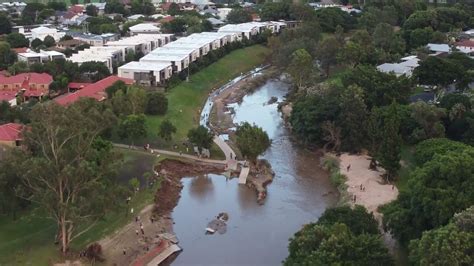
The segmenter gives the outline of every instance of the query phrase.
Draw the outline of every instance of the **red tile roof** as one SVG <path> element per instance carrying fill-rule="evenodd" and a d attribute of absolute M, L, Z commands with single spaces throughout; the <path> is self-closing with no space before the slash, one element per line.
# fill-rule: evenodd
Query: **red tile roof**
<path fill-rule="evenodd" d="M 29 48 L 27 47 L 23 47 L 19 48 L 13 48 L 11 49 L 17 53 L 26 53 Z"/>
<path fill-rule="evenodd" d="M 21 132 L 24 126 L 21 124 L 11 123 L 6 124 L 0 125 L 0 141 L 12 141 L 21 140 Z"/>
<path fill-rule="evenodd" d="M 8 77 L 4 76 L 0 76 L 0 85 L 12 84 L 19 83 L 24 83 L 25 79 L 32 83 L 39 84 L 50 84 L 53 80 L 52 76 L 46 73 L 23 73 L 17 75 Z"/>
<path fill-rule="evenodd" d="M 71 89 L 81 89 L 86 87 L 91 84 L 93 83 L 82 83 L 76 82 L 72 82 L 68 84 L 68 88 Z"/>
<path fill-rule="evenodd" d="M 460 42 L 455 43 L 456 46 L 473 47 L 474 47 L 474 41 L 469 40 L 465 40 Z"/>
<path fill-rule="evenodd" d="M 15 97 L 16 99 L 16 94 L 17 94 L 16 92 L 6 91 L 0 91 L 0 102 L 5 101 L 9 102 L 10 101 L 14 99 Z"/>
<path fill-rule="evenodd" d="M 76 14 L 83 13 L 84 11 L 84 7 L 80 5 L 75 5 L 71 6 L 68 10 L 70 12 L 72 12 Z"/>
<path fill-rule="evenodd" d="M 134 84 L 134 80 L 125 78 L 121 78 L 116 76 L 110 76 L 95 83 L 91 84 L 76 92 L 63 95 L 54 99 L 58 104 L 63 105 L 68 105 L 75 102 L 81 98 L 85 97 L 89 98 L 93 98 L 99 101 L 103 101 L 106 97 L 105 89 L 112 85 L 116 82 L 120 80 L 124 82 L 128 85 Z"/>
<path fill-rule="evenodd" d="M 42 96 L 48 92 L 48 88 L 53 80 L 52 76 L 46 73 L 23 73 L 17 75 L 8 77 L 4 76 L 0 76 L 0 92 L 4 92 L 6 91 L 18 93 L 20 90 L 24 90 L 24 95 L 27 97 L 37 97 Z M 10 88 L 4 88 L 3 89 L 4 85 L 10 85 Z M 35 84 L 35 86 L 32 85 Z"/>
<path fill-rule="evenodd" d="M 163 23 L 170 22 L 174 20 L 174 17 L 172 16 L 168 16 L 163 18 L 158 22 Z"/>

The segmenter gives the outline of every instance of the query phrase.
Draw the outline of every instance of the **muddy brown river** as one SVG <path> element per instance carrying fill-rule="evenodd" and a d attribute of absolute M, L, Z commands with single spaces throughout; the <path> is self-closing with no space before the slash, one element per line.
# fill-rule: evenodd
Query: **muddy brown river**
<path fill-rule="evenodd" d="M 268 187 L 268 195 L 263 206 L 257 204 L 255 190 L 237 183 L 237 178 L 229 180 L 223 175 L 211 175 L 182 179 L 184 187 L 179 201 L 172 214 L 175 223 L 174 230 L 178 237 L 183 250 L 171 265 L 280 265 L 288 254 L 288 239 L 305 224 L 317 220 L 325 209 L 337 203 L 337 190 L 331 184 L 326 173 L 319 168 L 319 158 L 314 154 L 299 147 L 292 141 L 277 109 L 277 103 L 266 104 L 272 96 L 277 97 L 281 103 L 288 90 L 288 84 L 278 80 L 271 80 L 252 94 L 245 97 L 240 105 L 236 105 L 234 121 L 238 123 L 245 121 L 259 125 L 268 133 L 273 142 L 270 148 L 261 157 L 270 162 L 276 174 L 274 181 Z M 205 229 L 208 223 L 220 212 L 227 212 L 229 216 L 226 232 L 223 234 L 205 235 Z"/>

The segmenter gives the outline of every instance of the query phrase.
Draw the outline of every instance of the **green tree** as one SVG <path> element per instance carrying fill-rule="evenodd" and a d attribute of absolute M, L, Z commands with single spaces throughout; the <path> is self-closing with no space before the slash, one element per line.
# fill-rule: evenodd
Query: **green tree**
<path fill-rule="evenodd" d="M 17 33 L 10 33 L 9 35 L 8 33 L 6 40 L 10 45 L 12 48 L 27 47 L 29 46 L 29 41 L 23 34 Z"/>
<path fill-rule="evenodd" d="M 51 36 L 49 35 L 45 37 L 43 43 L 46 47 L 50 47 L 55 46 L 56 43 L 54 38 Z"/>
<path fill-rule="evenodd" d="M 5 69 L 7 68 L 15 62 L 17 58 L 17 54 L 13 51 L 11 49 L 10 45 L 6 42 L 0 42 L 0 69 Z"/>
<path fill-rule="evenodd" d="M 166 114 L 168 107 L 168 100 L 164 94 L 155 92 L 156 93 L 148 93 L 147 96 L 147 102 L 146 106 L 145 113 L 149 115 L 162 115 Z"/>
<path fill-rule="evenodd" d="M 114 13 L 118 13 L 123 15 L 127 15 L 128 13 L 124 5 L 121 1 L 117 0 L 109 0 L 111 1 L 106 1 L 105 10 L 104 8 L 105 13 L 110 14 Z"/>
<path fill-rule="evenodd" d="M 111 74 L 109 69 L 108 68 L 104 63 L 100 62 L 92 61 L 88 61 L 90 62 L 85 62 L 80 65 L 78 69 L 78 72 L 91 82 L 96 82 L 107 77 Z"/>
<path fill-rule="evenodd" d="M 453 83 L 456 78 L 460 76 L 461 68 L 456 64 L 447 60 L 434 56 L 429 56 L 427 59 L 423 60 L 415 70 L 413 74 L 414 76 L 420 84 L 438 86 L 444 87 Z"/>
<path fill-rule="evenodd" d="M 378 227 L 378 223 L 375 219 L 373 215 L 368 213 L 364 206 L 357 205 L 353 208 L 347 206 L 343 206 L 332 208 L 326 209 L 319 219 L 317 223 L 320 225 L 331 225 L 337 223 L 342 223 L 346 225 L 350 230 L 350 231 L 356 235 L 363 234 L 372 234 L 376 235 L 380 233 Z"/>
<path fill-rule="evenodd" d="M 442 120 L 446 115 L 446 110 L 427 103 L 420 101 L 410 105 L 411 113 L 411 117 L 416 121 L 419 126 L 417 129 L 415 129 L 411 137 L 415 141 L 419 141 L 431 138 L 440 138 L 444 137 L 445 133 L 445 129 Z"/>
<path fill-rule="evenodd" d="M 331 225 L 307 224 L 290 240 L 289 249 L 289 255 L 283 265 L 335 265 L 339 264 L 346 265 L 393 265 L 393 261 L 379 236 L 376 235 L 364 234 L 357 235 L 351 232 L 349 228 L 344 224 L 340 223 L 336 223 Z"/>
<path fill-rule="evenodd" d="M 459 151 L 460 152 L 465 151 L 470 149 L 470 146 L 467 145 L 460 142 L 447 139 L 443 138 L 436 138 L 432 139 L 428 139 L 421 142 L 416 145 L 415 148 L 414 158 L 417 165 L 422 165 L 432 160 L 435 155 L 442 154 L 446 154 L 446 153 Z"/>
<path fill-rule="evenodd" d="M 283 19 L 289 19 L 290 15 L 289 10 L 290 12 L 290 5 L 286 2 L 267 2 L 262 5 L 259 14 L 262 21 L 277 21 Z"/>
<path fill-rule="evenodd" d="M 472 251 L 474 250 L 474 232 L 460 230 L 455 224 L 449 224 L 449 225 L 433 230 L 424 232 L 420 240 L 412 240 L 410 243 L 410 261 L 415 265 L 474 265 L 474 255 Z"/>
<path fill-rule="evenodd" d="M 297 88 L 303 89 L 305 85 L 310 77 L 313 71 L 314 66 L 313 65 L 313 60 L 310 54 L 304 49 L 299 49 L 292 54 L 291 61 L 287 69 L 288 72 L 292 78 Z"/>
<path fill-rule="evenodd" d="M 12 26 L 9 18 L 4 14 L 0 14 L 0 34 L 7 34 L 11 33 L 11 30 Z"/>
<path fill-rule="evenodd" d="M 8 68 L 8 72 L 13 75 L 17 75 L 17 74 L 29 72 L 29 68 L 27 63 L 23 61 L 20 61 L 15 63 L 9 67 Z"/>
<path fill-rule="evenodd" d="M 324 69 L 326 76 L 329 76 L 331 67 L 336 65 L 337 61 L 337 56 L 342 44 L 334 37 L 329 37 L 324 39 L 317 45 L 315 53 L 318 60 L 321 65 L 322 69 Z"/>
<path fill-rule="evenodd" d="M 31 41 L 31 47 L 36 50 L 41 46 L 43 45 L 43 41 L 41 41 L 41 40 L 37 38 Z"/>
<path fill-rule="evenodd" d="M 376 106 L 385 106 L 390 105 L 394 100 L 398 103 L 407 103 L 412 90 L 412 84 L 410 79 L 404 76 L 396 77 L 395 75 L 379 72 L 375 67 L 366 65 L 358 66 L 352 71 L 344 75 L 342 79 L 343 84 L 346 88 L 351 85 L 356 85 L 360 87 L 364 90 L 364 94 L 365 102 L 369 110 Z"/>
<path fill-rule="evenodd" d="M 177 131 L 176 127 L 167 119 L 165 119 L 160 125 L 158 135 L 161 138 L 167 141 L 169 141 L 172 139 L 172 135 L 176 133 Z"/>
<path fill-rule="evenodd" d="M 134 114 L 136 115 L 145 113 L 147 102 L 147 96 L 146 92 L 143 88 L 135 86 L 130 86 L 123 90 L 118 90 L 114 95 L 111 102 L 112 106 L 112 110 L 118 115 L 129 115 Z"/>
<path fill-rule="evenodd" d="M 146 122 L 145 116 L 142 114 L 137 115 L 133 114 L 130 114 L 120 121 L 117 132 L 121 139 L 130 141 L 133 146 L 135 141 L 140 139 L 146 137 L 147 133 Z"/>
<path fill-rule="evenodd" d="M 176 3 L 171 3 L 167 12 L 169 15 L 174 16 L 181 14 L 182 12 L 178 4 Z"/>
<path fill-rule="evenodd" d="M 86 6 L 86 10 L 85 10 L 87 15 L 90 16 L 94 16 L 94 17 L 98 15 L 98 10 L 96 6 L 91 4 L 90 4 Z"/>
<path fill-rule="evenodd" d="M 381 165 L 386 171 L 386 178 L 392 181 L 400 168 L 401 151 L 402 141 L 400 134 L 400 121 L 395 102 L 389 108 L 388 117 L 385 118 L 383 126 L 380 130 L 381 138 L 381 142 L 380 147 L 376 155 L 377 160 L 379 161 Z"/>
<path fill-rule="evenodd" d="M 140 182 L 137 177 L 130 179 L 129 182 L 130 187 L 131 187 L 133 192 L 136 193 L 140 186 Z"/>
<path fill-rule="evenodd" d="M 202 152 L 202 149 L 210 149 L 213 142 L 214 135 L 205 127 L 204 126 L 200 126 L 196 128 L 194 128 L 189 130 L 188 135 L 189 140 L 193 145 L 197 146 L 200 152 Z"/>
<path fill-rule="evenodd" d="M 250 12 L 242 8 L 234 8 L 229 13 L 226 18 L 227 22 L 232 24 L 236 24 L 248 22 L 252 21 L 252 16 Z"/>
<path fill-rule="evenodd" d="M 117 81 L 113 84 L 105 89 L 106 93 L 107 93 L 107 97 L 108 99 L 112 99 L 115 93 L 120 90 L 126 93 L 127 86 L 124 81 L 118 80 L 120 81 Z"/>
<path fill-rule="evenodd" d="M 359 152 L 363 147 L 366 142 L 367 131 L 366 131 L 368 120 L 368 112 L 363 97 L 363 90 L 359 87 L 352 85 L 343 91 L 341 96 L 340 105 L 341 111 L 338 119 L 338 123 L 342 130 L 342 148 L 350 152 Z"/>
<path fill-rule="evenodd" d="M 52 1 L 47 3 L 47 8 L 52 9 L 58 11 L 65 11 L 67 10 L 67 6 L 65 2 Z"/>
<path fill-rule="evenodd" d="M 271 143 L 267 133 L 260 127 L 245 122 L 238 126 L 236 132 L 236 141 L 237 145 L 243 156 L 247 157 L 250 161 L 256 162 L 258 156 L 264 152 L 270 147 Z"/>
<path fill-rule="evenodd" d="M 72 241 L 86 232 L 107 212 L 120 206 L 123 198 L 112 178 L 116 169 L 117 155 L 113 153 L 112 145 L 96 145 L 99 134 L 115 120 L 113 114 L 100 108 L 97 102 L 86 98 L 65 108 L 54 103 L 36 105 L 30 114 L 31 122 L 28 130 L 24 132 L 24 138 L 25 150 L 18 150 L 13 159 L 20 170 L 18 174 L 27 190 L 31 195 L 29 200 L 42 207 L 44 212 L 57 223 L 57 239 L 60 244 L 62 253 L 66 253 Z"/>
<path fill-rule="evenodd" d="M 400 240 L 406 243 L 412 239 L 419 238 L 424 231 L 438 228 L 447 224 L 455 213 L 459 212 L 469 207 L 474 204 L 474 181 L 473 177 L 474 169 L 474 149 L 471 147 L 465 150 L 447 151 L 444 153 L 438 153 L 429 161 L 420 166 L 410 174 L 408 181 L 407 189 L 401 190 L 397 200 L 390 203 L 382 208 L 384 225 Z"/>

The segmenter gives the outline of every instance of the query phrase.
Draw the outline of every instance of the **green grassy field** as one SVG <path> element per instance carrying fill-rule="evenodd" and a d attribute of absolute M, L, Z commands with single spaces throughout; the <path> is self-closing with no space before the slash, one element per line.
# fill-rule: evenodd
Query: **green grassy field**
<path fill-rule="evenodd" d="M 21 215 L 19 219 L 14 220 L 9 216 L 0 216 L 0 265 L 50 265 L 54 262 L 60 260 L 59 246 L 53 244 L 56 231 L 56 225 L 52 220 L 45 218 L 43 214 L 35 211 L 31 211 Z M 109 213 L 90 230 L 73 241 L 72 246 L 72 250 L 80 250 L 90 243 L 99 240 L 107 235 L 112 233 L 126 224 L 132 219 L 128 213 L 128 207 L 122 211 Z M 124 155 L 124 161 L 117 177 L 122 182 L 127 182 L 126 178 L 130 179 L 145 172 L 150 171 L 153 164 L 157 162 L 157 157 L 134 151 L 125 150 L 121 150 Z M 153 202 L 154 194 L 159 185 L 155 183 L 155 187 L 148 189 L 143 189 L 132 198 L 131 206 L 136 210 L 141 210 L 147 205 Z"/>
<path fill-rule="evenodd" d="M 257 45 L 234 51 L 208 67 L 191 76 L 189 82 L 184 82 L 173 88 L 167 93 L 168 103 L 168 111 L 166 115 L 162 116 L 147 116 L 148 137 L 145 141 L 163 148 L 169 149 L 175 144 L 180 144 L 187 139 L 187 134 L 190 129 L 197 126 L 199 121 L 199 112 L 212 89 L 219 87 L 240 74 L 242 72 L 246 72 L 263 63 L 270 49 L 260 45 Z M 160 123 L 165 119 L 169 119 L 177 128 L 177 132 L 173 137 L 172 142 L 165 142 L 159 139 L 157 135 Z"/>

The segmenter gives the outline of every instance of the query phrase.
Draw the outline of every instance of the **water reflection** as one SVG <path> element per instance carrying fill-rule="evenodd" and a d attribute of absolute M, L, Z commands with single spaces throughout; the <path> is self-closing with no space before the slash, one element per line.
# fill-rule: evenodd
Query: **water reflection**
<path fill-rule="evenodd" d="M 279 81 L 269 81 L 253 94 L 245 97 L 240 105 L 235 105 L 235 122 L 247 121 L 261 126 L 269 135 L 273 142 L 271 146 L 262 157 L 270 162 L 276 174 L 274 181 L 268 188 L 268 196 L 263 206 L 257 204 L 255 191 L 245 186 L 239 186 L 236 179 L 228 180 L 222 175 L 209 175 L 210 181 L 194 181 L 195 179 L 183 179 L 184 188 L 180 201 L 172 214 L 175 221 L 174 229 L 184 250 L 173 263 L 173 265 L 279 265 L 288 254 L 287 247 L 289 238 L 306 223 L 315 221 L 327 207 L 333 205 L 337 200 L 335 188 L 330 184 L 326 173 L 319 168 L 319 160 L 316 155 L 301 149 L 292 142 L 277 109 L 277 104 L 266 104 L 273 95 L 281 101 L 288 90 L 288 85 Z M 221 212 L 226 212 L 230 215 L 226 234 L 209 237 L 204 234 L 205 225 Z"/>
<path fill-rule="evenodd" d="M 201 175 L 190 179 L 191 180 L 189 188 L 189 192 L 193 197 L 196 200 L 202 201 L 213 200 L 214 196 L 214 187 L 212 178 L 211 178 L 207 175 Z"/>

